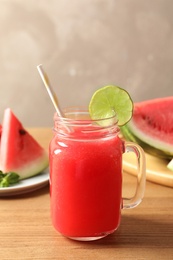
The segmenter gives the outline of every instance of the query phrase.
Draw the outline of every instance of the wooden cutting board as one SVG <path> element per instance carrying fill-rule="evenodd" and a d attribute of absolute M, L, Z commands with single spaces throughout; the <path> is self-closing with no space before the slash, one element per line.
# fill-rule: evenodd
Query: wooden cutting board
<path fill-rule="evenodd" d="M 146 179 L 149 181 L 166 186 L 171 187 L 173 187 L 173 171 L 170 170 L 166 167 L 168 163 L 168 161 L 161 159 L 158 158 L 149 154 L 145 153 L 146 157 Z M 133 175 L 136 175 L 136 159 L 134 155 L 134 153 L 125 153 L 123 156 L 123 170 Z"/>

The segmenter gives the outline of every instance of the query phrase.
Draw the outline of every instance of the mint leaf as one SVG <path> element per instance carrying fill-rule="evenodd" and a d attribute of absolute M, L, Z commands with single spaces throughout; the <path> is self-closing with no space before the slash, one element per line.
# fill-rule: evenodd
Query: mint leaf
<path fill-rule="evenodd" d="M 17 173 L 13 172 L 4 173 L 0 172 L 0 187 L 8 187 L 12 184 L 18 183 L 20 177 Z"/>

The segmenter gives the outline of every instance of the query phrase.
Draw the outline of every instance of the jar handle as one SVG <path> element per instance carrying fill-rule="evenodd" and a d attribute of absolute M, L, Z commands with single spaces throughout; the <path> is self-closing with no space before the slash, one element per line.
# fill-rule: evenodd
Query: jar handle
<path fill-rule="evenodd" d="M 141 202 L 144 196 L 146 179 L 146 165 L 145 154 L 142 148 L 138 145 L 132 142 L 125 142 L 125 153 L 132 152 L 136 155 L 137 161 L 137 181 L 136 190 L 134 196 L 131 198 L 123 198 L 123 209 L 130 209 L 135 207 L 139 205 Z"/>

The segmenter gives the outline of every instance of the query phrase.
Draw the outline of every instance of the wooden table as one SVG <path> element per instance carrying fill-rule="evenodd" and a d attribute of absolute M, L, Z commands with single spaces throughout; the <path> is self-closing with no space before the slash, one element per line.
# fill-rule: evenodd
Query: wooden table
<path fill-rule="evenodd" d="M 49 205 L 49 185 L 34 192 L 13 197 L 0 198 L 0 260 L 25 259 L 49 260 L 58 259 L 62 260 L 69 259 L 85 259 L 89 260 L 104 259 L 110 260 L 115 259 L 153 259 L 167 259 L 173 259 L 173 189 L 148 182 L 147 181 L 145 197 L 141 205 L 134 209 L 122 211 L 122 219 L 120 228 L 114 234 L 110 235 L 103 239 L 93 242 L 76 242 L 62 236 L 54 230 L 51 223 Z M 48 144 L 51 138 L 51 129 L 41 129 L 29 129 L 30 133 L 46 148 L 48 148 Z M 135 177 L 124 172 L 124 194 L 131 193 L 135 182 Z"/>

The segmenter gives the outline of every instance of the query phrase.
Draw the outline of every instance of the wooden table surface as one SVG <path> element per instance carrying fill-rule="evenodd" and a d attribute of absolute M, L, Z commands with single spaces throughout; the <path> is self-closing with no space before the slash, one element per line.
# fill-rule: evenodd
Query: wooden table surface
<path fill-rule="evenodd" d="M 22 259 L 43 260 L 41 259 L 49 260 L 58 259 L 62 260 L 71 259 L 89 259 L 87 260 L 106 259 L 110 260 L 113 259 L 158 259 L 173 259 L 173 189 L 159 185 L 147 181 L 145 196 L 142 203 L 137 208 L 129 210 L 123 210 L 121 225 L 115 233 L 95 242 L 79 242 L 73 241 L 62 236 L 52 227 L 50 216 L 49 203 L 49 185 L 36 191 L 26 194 L 10 197 L 0 197 L 0 259 L 5 260 Z M 35 129 L 28 129 L 34 137 L 46 148 L 48 148 L 48 144 L 51 138 L 52 133 L 51 129 L 41 128 Z M 132 194 L 135 183 L 135 177 L 124 172 L 124 183 L 123 194 L 126 195 Z"/>

